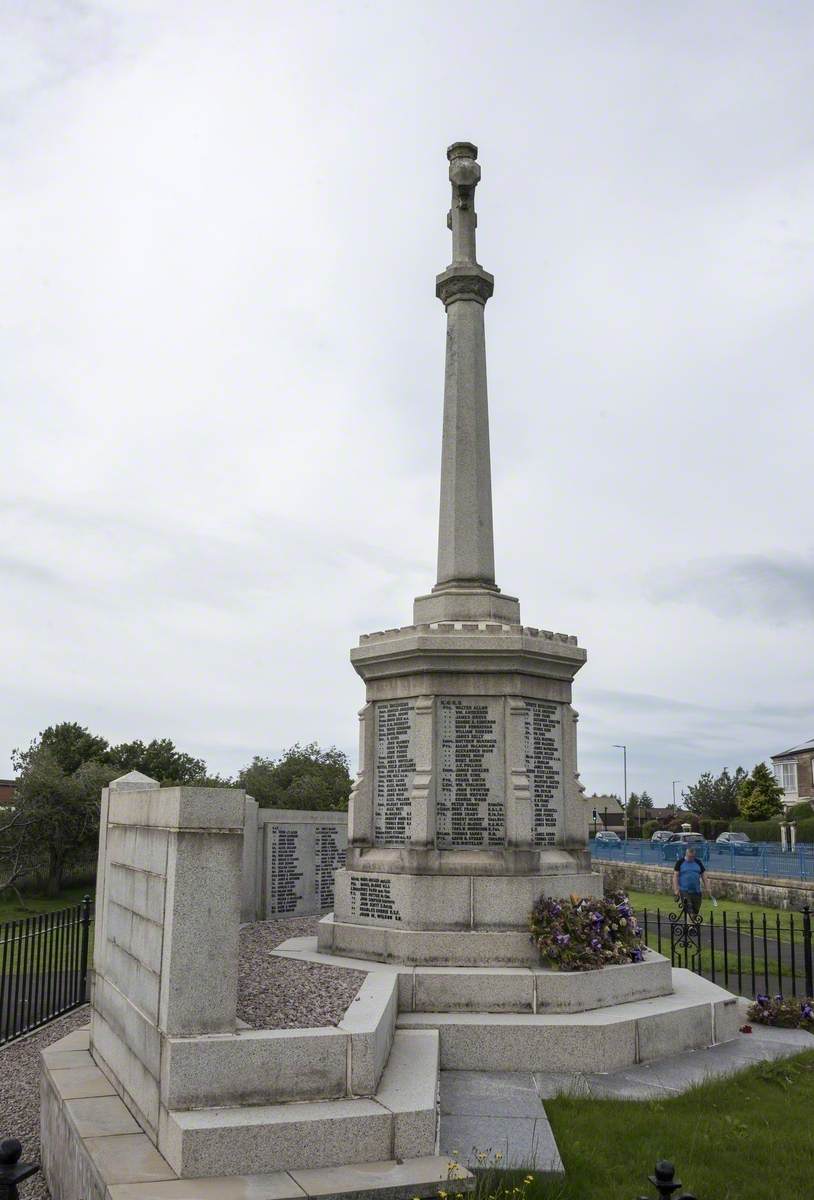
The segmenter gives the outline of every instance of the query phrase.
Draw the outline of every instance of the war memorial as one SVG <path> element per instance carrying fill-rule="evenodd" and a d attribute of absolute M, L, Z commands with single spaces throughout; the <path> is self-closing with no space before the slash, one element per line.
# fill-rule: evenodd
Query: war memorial
<path fill-rule="evenodd" d="M 347 832 L 323 813 L 258 819 L 256 805 L 238 789 L 163 788 L 134 772 L 113 783 L 103 795 L 91 1022 L 44 1052 L 42 1072 L 42 1162 L 53 1200 L 281 1200 L 290 1197 L 435 1195 L 448 1177 L 448 1145 L 438 1104 L 439 1072 L 607 1072 L 727 1041 L 738 1032 L 736 997 L 649 950 L 640 961 L 579 972 L 544 968 L 529 934 L 529 913 L 538 898 L 601 897 L 602 881 L 587 855 L 588 812 L 577 770 L 577 715 L 571 704 L 573 680 L 587 659 L 575 637 L 522 624 L 518 600 L 502 592 L 495 579 L 484 323 L 494 278 L 477 263 L 475 194 L 480 177 L 476 146 L 463 142 L 450 146 L 452 261 L 435 282 L 447 323 L 437 582 L 414 602 L 411 624 L 363 635 L 350 657 L 367 690 L 360 718 L 359 774 L 350 801 Z M 292 937 L 273 951 L 279 962 L 363 973 L 363 983 L 340 1020 L 310 1028 L 249 1028 L 237 1015 L 237 965 L 241 920 L 325 910 L 316 937 Z M 563 1170 L 549 1130 L 542 1119 L 533 1125 L 532 1163 L 540 1170 Z M 472 1176 L 462 1170 L 455 1190 L 468 1190 Z"/>

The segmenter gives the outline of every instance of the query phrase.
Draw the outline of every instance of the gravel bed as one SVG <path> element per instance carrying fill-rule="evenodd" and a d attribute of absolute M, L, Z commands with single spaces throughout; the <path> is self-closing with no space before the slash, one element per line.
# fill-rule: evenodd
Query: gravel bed
<path fill-rule="evenodd" d="M 39 1052 L 73 1030 L 89 1023 L 90 1011 L 88 1006 L 83 1006 L 73 1012 L 46 1025 L 40 1030 L 0 1049 L 0 1137 L 17 1137 L 23 1145 L 23 1161 L 40 1161 L 39 1080 Z M 20 1186 L 20 1200 L 47 1200 L 49 1194 L 41 1171 Z"/>
<path fill-rule="evenodd" d="M 238 976 L 238 1016 L 254 1029 L 323 1027 L 338 1024 L 365 978 L 365 972 L 271 956 L 270 951 L 288 938 L 316 935 L 316 918 L 291 918 L 274 921 L 263 921 L 241 928 Z"/>
<path fill-rule="evenodd" d="M 272 957 L 269 952 L 289 937 L 315 936 L 316 918 L 291 918 L 248 925 L 241 929 L 238 986 L 238 1015 L 254 1028 L 303 1028 L 338 1024 L 365 978 L 365 972 Z M 39 1052 L 73 1030 L 89 1023 L 90 1009 L 85 1006 L 0 1049 L 0 1138 L 14 1136 L 22 1142 L 24 1161 L 40 1161 L 39 1116 Z M 20 1186 L 20 1200 L 48 1200 L 49 1195 L 41 1172 Z"/>

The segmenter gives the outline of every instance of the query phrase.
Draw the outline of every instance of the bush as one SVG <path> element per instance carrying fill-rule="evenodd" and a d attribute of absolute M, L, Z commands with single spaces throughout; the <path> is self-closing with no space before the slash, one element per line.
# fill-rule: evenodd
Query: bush
<path fill-rule="evenodd" d="M 780 842 L 780 832 L 779 821 L 748 821 L 742 818 L 738 818 L 732 821 L 731 827 L 733 831 L 744 832 L 749 836 L 751 841 L 764 842 Z"/>
<path fill-rule="evenodd" d="M 804 801 L 790 807 L 786 812 L 786 819 L 794 821 L 802 821 L 814 819 L 814 810 L 810 801 Z"/>
<path fill-rule="evenodd" d="M 702 818 L 700 822 L 700 831 L 704 837 L 710 840 L 715 840 L 720 834 L 729 830 L 730 826 L 730 822 L 726 820 Z"/>
<path fill-rule="evenodd" d="M 617 891 L 605 899 L 577 898 L 559 901 L 541 895 L 530 915 L 530 928 L 542 960 L 555 969 L 577 971 L 599 969 L 609 965 L 642 961 L 645 947 L 641 939 L 641 930 L 625 894 Z"/>
<path fill-rule="evenodd" d="M 810 843 L 814 842 L 814 815 L 812 818 L 804 820 L 798 821 L 796 827 L 796 841 L 801 842 Z"/>
<path fill-rule="evenodd" d="M 699 832 L 700 820 L 696 814 L 687 812 L 687 813 L 682 812 L 680 816 L 670 821 L 667 826 L 668 829 L 675 832 L 681 832 L 683 824 L 690 824 L 692 832 Z"/>
<path fill-rule="evenodd" d="M 649 840 L 656 831 L 662 827 L 658 820 L 649 820 L 643 824 L 642 834 L 643 838 Z"/>
<path fill-rule="evenodd" d="M 784 998 L 781 993 L 771 998 L 767 995 L 758 994 L 754 1002 L 747 1011 L 748 1018 L 757 1023 L 787 1028 L 802 1028 L 814 1033 L 814 1001 L 810 998 L 801 1000 L 797 998 Z"/>

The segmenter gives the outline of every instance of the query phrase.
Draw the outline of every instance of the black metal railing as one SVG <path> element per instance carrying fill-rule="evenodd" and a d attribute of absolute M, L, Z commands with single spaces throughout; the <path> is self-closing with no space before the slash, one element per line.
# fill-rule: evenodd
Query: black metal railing
<path fill-rule="evenodd" d="M 93 904 L 87 895 L 80 904 L 56 911 L 32 916 L 0 924 L 0 1045 L 22 1035 L 86 1002 L 88 998 L 88 963 Z"/>
<path fill-rule="evenodd" d="M 807 997 L 814 995 L 814 943 L 812 937 L 812 913 L 808 905 L 799 912 L 777 913 L 773 916 L 724 912 L 716 917 L 714 908 L 705 919 L 680 907 L 669 914 L 659 909 L 642 911 L 640 920 L 647 946 L 671 958 L 672 966 L 688 968 L 738 994 L 753 997 L 759 993 L 777 993 Z"/>

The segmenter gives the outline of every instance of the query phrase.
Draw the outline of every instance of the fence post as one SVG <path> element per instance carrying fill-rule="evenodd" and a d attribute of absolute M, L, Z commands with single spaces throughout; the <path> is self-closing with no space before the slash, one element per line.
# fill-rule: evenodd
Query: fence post
<path fill-rule="evenodd" d="M 80 979 L 79 998 L 81 1003 L 87 1003 L 88 961 L 91 899 L 89 895 L 85 895 L 82 902 L 81 921 Z"/>
<path fill-rule="evenodd" d="M 803 944 L 806 985 L 806 998 L 814 997 L 814 965 L 812 961 L 812 939 L 811 910 L 809 905 L 805 905 L 802 910 L 803 916 Z"/>

